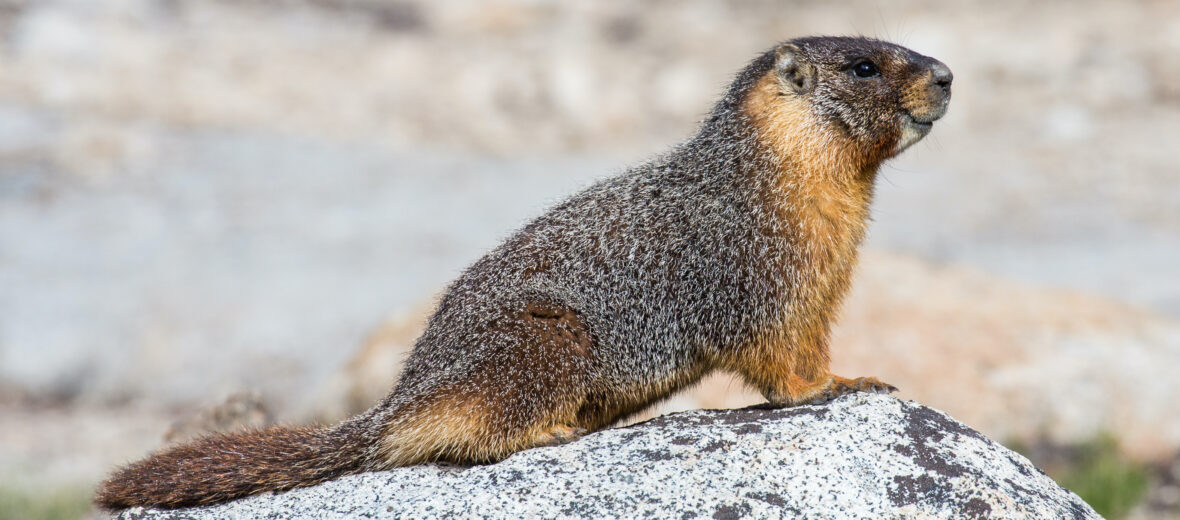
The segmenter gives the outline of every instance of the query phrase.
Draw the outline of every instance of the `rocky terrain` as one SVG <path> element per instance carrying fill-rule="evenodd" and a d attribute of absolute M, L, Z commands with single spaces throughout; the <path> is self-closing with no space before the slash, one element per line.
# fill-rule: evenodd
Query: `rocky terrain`
<path fill-rule="evenodd" d="M 1039 438 L 1067 441 L 1110 430 L 1128 457 L 1163 461 L 1180 436 L 1174 393 L 1180 311 L 1180 175 L 1173 156 L 1180 129 L 1180 6 L 1173 2 L 934 2 L 600 2 L 494 0 L 475 7 L 457 0 L 0 0 L 0 424 L 0 490 L 86 489 L 111 465 L 212 424 L 197 411 L 236 395 L 255 395 L 267 412 L 247 419 L 294 421 L 341 415 L 390 385 L 388 357 L 358 391 L 337 379 L 390 314 L 409 317 L 466 264 L 560 196 L 685 138 L 735 69 L 777 39 L 812 33 L 865 34 L 891 39 L 942 59 L 955 71 L 955 99 L 933 135 L 882 171 L 866 259 L 833 352 L 841 373 L 877 375 L 903 388 L 902 396 L 942 408 L 997 440 Z M 719 377 L 661 410 L 743 404 L 753 398 L 739 385 Z"/>
<path fill-rule="evenodd" d="M 887 397 L 859 393 L 824 405 L 775 410 L 698 411 L 667 416 L 634 426 L 603 431 L 565 445 L 523 451 L 498 464 L 468 468 L 428 465 L 350 476 L 312 487 L 276 494 L 264 494 L 221 505 L 174 511 L 131 508 L 118 517 L 126 520 L 252 518 L 555 518 L 794 518 L 817 519 L 944 518 L 1024 519 L 1028 518 L 1095 519 L 1102 518 L 1074 494 L 1062 488 L 1024 458 L 933 409 Z"/>

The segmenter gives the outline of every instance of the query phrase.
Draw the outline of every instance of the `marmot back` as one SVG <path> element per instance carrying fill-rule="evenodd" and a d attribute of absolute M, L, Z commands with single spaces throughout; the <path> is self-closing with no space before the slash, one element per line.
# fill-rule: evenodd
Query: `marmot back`
<path fill-rule="evenodd" d="M 139 505 L 170 507 L 212 503 L 263 491 L 309 485 L 345 474 L 434 461 L 486 464 L 531 447 L 569 441 L 583 433 L 604 428 L 719 369 L 739 373 L 774 404 L 786 406 L 826 400 L 851 391 L 889 391 L 894 388 L 873 378 L 845 379 L 829 373 L 828 332 L 847 290 L 867 221 L 877 167 L 923 137 L 947 108 L 952 74 L 943 63 L 889 43 L 863 38 L 816 37 L 792 40 L 767 51 L 742 70 L 694 137 L 651 161 L 593 185 L 543 214 L 471 266 L 448 288 L 391 394 L 369 411 L 332 428 L 284 428 L 210 437 L 165 451 L 121 469 L 99 488 L 96 503 L 111 509 Z"/>

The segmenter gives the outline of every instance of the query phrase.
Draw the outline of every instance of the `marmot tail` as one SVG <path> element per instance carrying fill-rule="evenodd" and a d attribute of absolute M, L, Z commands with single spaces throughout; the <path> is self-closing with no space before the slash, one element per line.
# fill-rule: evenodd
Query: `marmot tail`
<path fill-rule="evenodd" d="M 261 492 L 303 487 L 364 470 L 364 448 L 372 442 L 356 437 L 367 435 L 347 422 L 333 427 L 293 427 L 279 426 L 243 432 L 210 435 L 192 442 L 169 448 L 119 470 L 99 486 L 95 498 L 96 504 L 112 510 L 135 506 L 174 508 L 217 503 Z"/>

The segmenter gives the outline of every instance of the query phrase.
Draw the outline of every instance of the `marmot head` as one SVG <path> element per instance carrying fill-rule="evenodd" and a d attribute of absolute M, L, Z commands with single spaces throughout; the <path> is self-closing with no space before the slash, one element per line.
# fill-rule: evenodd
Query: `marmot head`
<path fill-rule="evenodd" d="M 756 83 L 746 101 L 745 111 L 762 129 L 772 129 L 785 144 L 799 150 L 800 134 L 821 135 L 822 139 L 804 139 L 809 145 L 850 147 L 869 165 L 896 155 L 928 134 L 934 122 L 945 113 L 951 94 L 952 73 L 944 63 L 900 46 L 879 40 L 855 37 L 807 37 L 784 42 L 766 54 L 763 59 L 774 63 Z M 833 139 L 833 130 L 845 139 Z"/>

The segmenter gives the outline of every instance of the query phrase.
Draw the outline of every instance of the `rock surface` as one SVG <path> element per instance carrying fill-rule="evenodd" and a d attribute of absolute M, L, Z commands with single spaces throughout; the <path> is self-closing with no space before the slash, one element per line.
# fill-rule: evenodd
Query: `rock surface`
<path fill-rule="evenodd" d="M 687 412 L 658 418 L 638 425 L 595 433 L 568 445 L 524 451 L 496 465 L 468 468 L 427 465 L 347 477 L 310 488 L 257 496 L 222 505 L 178 511 L 129 509 L 120 519 L 306 518 L 780 518 L 1101 518 L 1077 496 L 1062 488 L 1020 456 L 932 408 L 882 395 L 856 394 L 822 405 L 773 410 L 757 408 Z"/>

